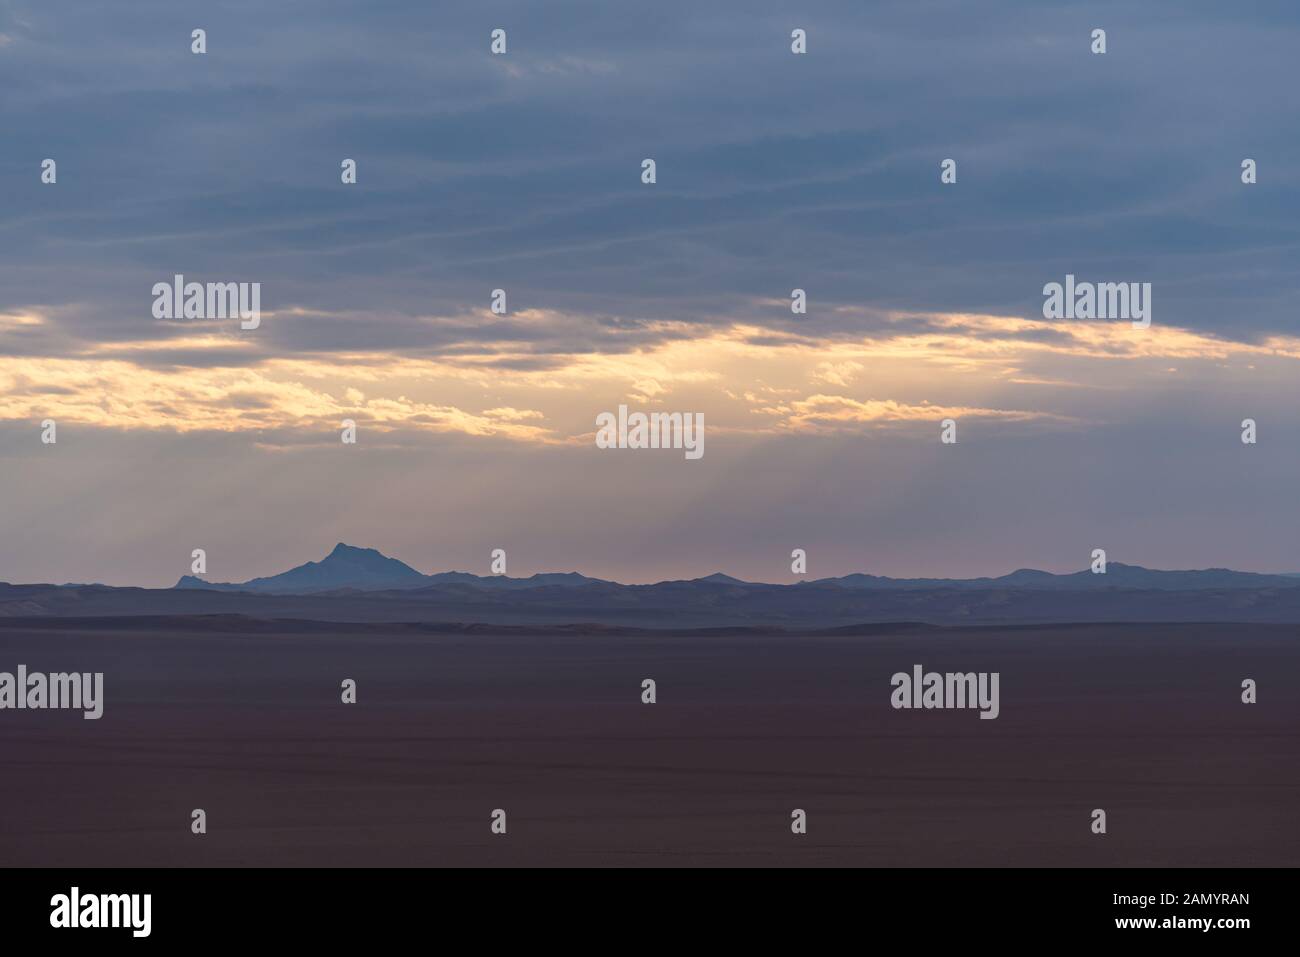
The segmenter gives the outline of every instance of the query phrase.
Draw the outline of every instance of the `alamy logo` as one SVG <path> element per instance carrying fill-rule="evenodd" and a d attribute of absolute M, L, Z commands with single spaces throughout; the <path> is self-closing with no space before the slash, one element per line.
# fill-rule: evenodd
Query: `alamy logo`
<path fill-rule="evenodd" d="M 78 887 L 73 886 L 68 894 L 56 894 L 51 899 L 50 925 L 54 928 L 131 928 L 133 936 L 138 938 L 149 937 L 151 930 L 151 894 L 81 894 Z"/>
<path fill-rule="evenodd" d="M 1130 319 L 1134 328 L 1146 328 L 1150 326 L 1152 298 L 1150 282 L 1106 283 L 1076 282 L 1073 274 L 1067 274 L 1065 284 L 1050 282 L 1043 287 L 1044 303 L 1042 313 L 1046 319 Z"/>
<path fill-rule="evenodd" d="M 1000 714 L 999 693 L 1000 672 L 938 673 L 934 672 L 923 673 L 923 665 L 915 664 L 911 674 L 904 672 L 895 673 L 890 680 L 894 690 L 891 695 L 891 706 L 896 709 L 953 709 L 980 708 L 980 719 L 996 719 Z"/>
<path fill-rule="evenodd" d="M 596 416 L 596 446 L 603 449 L 658 449 L 662 448 L 685 449 L 685 459 L 691 460 L 703 457 L 704 413 L 628 413 L 627 405 L 619 405 L 618 414 L 603 412 Z"/>
<path fill-rule="evenodd" d="M 103 673 L 50 673 L 28 672 L 25 665 L 19 664 L 15 673 L 0 672 L 0 709 L 78 709 L 84 711 L 83 718 L 89 720 L 99 719 L 103 713 Z"/>
<path fill-rule="evenodd" d="M 175 274 L 172 283 L 158 282 L 152 287 L 154 319 L 221 319 L 239 317 L 241 329 L 250 330 L 258 328 L 260 324 L 260 282 L 186 282 L 183 275 Z"/>

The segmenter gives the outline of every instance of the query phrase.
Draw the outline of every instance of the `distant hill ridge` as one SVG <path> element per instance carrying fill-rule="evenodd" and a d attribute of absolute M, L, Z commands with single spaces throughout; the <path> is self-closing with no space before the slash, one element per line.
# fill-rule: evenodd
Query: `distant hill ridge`
<path fill-rule="evenodd" d="M 328 622 L 448 623 L 589 628 L 782 628 L 800 631 L 899 621 L 961 626 L 1062 622 L 1250 622 L 1300 625 L 1300 577 L 1221 570 L 1159 571 L 1111 561 L 1104 576 L 1085 571 L 1060 575 L 1025 568 L 991 579 L 896 579 L 866 574 L 780 584 L 747 582 L 719 573 L 695 579 L 632 586 L 570 573 L 515 578 L 454 572 L 426 575 L 373 549 L 340 544 L 323 559 L 245 583 L 212 583 L 188 576 L 171 588 L 152 589 L 96 585 L 0 584 L 0 623 L 19 628 L 22 621 L 54 617 L 75 619 L 237 615 L 264 620 L 305 620 Z"/>
<path fill-rule="evenodd" d="M 697 579 L 660 583 L 660 585 L 731 588 L 832 586 L 845 589 L 890 591 L 948 589 L 984 590 L 1005 588 L 1073 591 L 1123 588 L 1176 591 L 1183 590 L 1285 588 L 1300 587 L 1300 577 L 1235 571 L 1221 568 L 1198 570 L 1157 570 L 1110 561 L 1105 574 L 1094 574 L 1090 569 L 1061 575 L 1025 567 L 995 578 L 953 579 L 901 579 L 858 573 L 785 585 L 746 582 L 720 572 Z M 605 586 L 603 590 L 659 586 L 628 586 L 575 573 L 543 573 L 524 578 L 451 571 L 427 575 L 374 549 L 338 543 L 324 559 L 299 565 L 284 572 L 239 583 L 215 583 L 186 574 L 173 588 L 290 595 L 353 590 L 360 591 L 412 590 L 451 585 L 500 590 L 563 587 Z"/>

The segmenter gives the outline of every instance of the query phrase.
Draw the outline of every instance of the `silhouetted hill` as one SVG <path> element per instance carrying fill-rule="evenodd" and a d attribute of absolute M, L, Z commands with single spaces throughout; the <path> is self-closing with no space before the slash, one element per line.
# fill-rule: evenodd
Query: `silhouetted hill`
<path fill-rule="evenodd" d="M 817 580 L 814 584 L 836 584 L 843 587 L 893 590 L 950 588 L 977 589 L 1010 587 L 1067 590 L 1122 588 L 1169 590 L 1280 587 L 1292 587 L 1298 583 L 1295 575 L 1271 575 L 1220 569 L 1194 570 L 1156 570 L 1110 561 L 1105 574 L 1096 574 L 1089 570 L 1060 575 L 1039 570 L 1024 568 L 996 578 L 956 579 L 897 579 L 861 574 Z"/>
<path fill-rule="evenodd" d="M 469 623 L 532 624 L 588 623 L 655 628 L 768 626 L 807 629 L 873 622 L 918 621 L 939 624 L 1062 622 L 1268 622 L 1300 624 L 1300 583 L 1285 587 L 1178 590 L 1121 588 L 1094 589 L 998 588 L 854 588 L 833 584 L 768 585 L 695 581 L 633 586 L 602 582 L 510 588 L 454 583 L 381 591 L 347 589 L 298 595 L 203 589 L 156 589 L 0 584 L 0 617 L 74 617 L 237 614 L 261 618 L 290 618 L 343 622 L 409 622 L 454 621 Z"/>
<path fill-rule="evenodd" d="M 502 576 L 479 576 L 463 572 L 447 572 L 425 575 L 398 560 L 386 556 L 377 550 L 339 543 L 321 562 L 309 562 L 274 576 L 257 578 L 241 583 L 214 583 L 189 575 L 183 576 L 173 588 L 248 592 L 272 594 L 307 594 L 345 590 L 375 591 L 425 587 L 444 584 L 465 584 L 504 589 L 536 587 L 540 585 L 575 585 L 597 581 L 575 573 L 544 573 L 521 579 Z"/>
<path fill-rule="evenodd" d="M 574 573 L 539 573 L 523 579 L 498 575 L 478 575 L 457 571 L 422 574 L 404 563 L 373 549 L 339 543 L 323 560 L 304 564 L 277 575 L 253 579 L 242 583 L 212 583 L 186 574 L 174 588 L 281 594 L 311 594 L 344 590 L 379 591 L 455 586 L 500 590 L 530 589 L 547 586 L 576 588 L 599 584 L 620 588 L 630 587 Z M 1300 586 L 1300 579 L 1293 575 L 1269 575 L 1221 569 L 1177 571 L 1153 570 L 1112 561 L 1103 575 L 1086 570 L 1062 575 L 1025 567 L 996 578 L 954 579 L 900 579 L 859 573 L 798 583 L 802 586 L 834 586 L 842 588 L 893 591 L 951 589 L 974 590 L 1009 588 L 1064 590 L 1098 590 L 1118 588 L 1181 590 L 1283 587 Z M 719 572 L 701 578 L 657 583 L 661 586 L 706 586 L 782 587 L 763 583 L 750 583 Z"/>
<path fill-rule="evenodd" d="M 306 593 L 344 588 L 369 589 L 390 589 L 425 583 L 425 576 L 399 560 L 387 557 L 375 549 L 357 547 L 340 543 L 320 562 L 308 562 L 274 576 L 258 578 L 239 584 L 208 583 L 189 575 L 182 577 L 175 588 L 206 588 L 275 593 Z"/>
<path fill-rule="evenodd" d="M 894 579 L 862 574 L 783 585 L 742 581 L 724 574 L 645 585 L 626 585 L 571 573 L 546 573 L 520 578 L 447 572 L 426 575 L 376 550 L 339 544 L 322 560 L 240 584 L 208 583 L 187 575 L 172 589 L 115 588 L 101 585 L 0 585 L 0 617 L 55 617 L 232 615 L 339 622 L 456 622 L 525 625 L 568 624 L 656 628 L 741 627 L 817 628 L 904 621 L 949 624 L 1059 622 L 1159 622 L 1220 621 L 1300 623 L 1300 578 L 1227 570 L 1161 571 L 1112 562 L 1104 575 L 1085 571 L 1062 575 L 1024 568 L 994 579 Z"/>

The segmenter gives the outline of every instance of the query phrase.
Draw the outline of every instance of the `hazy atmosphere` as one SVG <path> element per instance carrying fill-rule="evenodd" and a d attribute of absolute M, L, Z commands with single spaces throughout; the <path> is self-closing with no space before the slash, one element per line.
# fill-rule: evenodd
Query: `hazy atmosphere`
<path fill-rule="evenodd" d="M 487 571 L 491 549 L 506 549 L 512 575 L 571 570 L 636 583 L 712 573 L 790 582 L 790 550 L 806 549 L 810 579 L 859 571 L 898 576 L 996 576 L 1024 565 L 1066 572 L 1086 568 L 1092 548 L 1146 567 L 1300 572 L 1294 502 L 1300 471 L 1300 326 L 1296 313 L 1300 165 L 1294 5 L 1191 2 L 1134 9 L 1128 3 L 747 3 L 744 17 L 696 3 L 358 3 L 0 2 L 0 581 L 172 585 L 203 547 L 211 579 L 237 582 L 322 557 L 338 541 L 377 548 L 422 570 Z M 595 416 L 619 409 L 704 414 L 704 454 L 597 449 Z M 1043 286 L 1066 279 L 1152 284 L 1150 328 L 1117 319 L 1044 319 Z M 261 283 L 261 321 L 155 318 L 153 285 L 179 274 L 192 281 Z M 808 54 L 791 56 L 791 28 L 807 29 Z M 1092 28 L 1108 30 L 1107 55 L 1089 53 Z M 491 55 L 489 34 L 508 31 L 508 55 Z M 190 53 L 193 28 L 207 30 L 207 55 Z M 939 443 L 944 418 L 957 421 L 957 444 Z M 1244 418 L 1258 421 L 1258 444 L 1241 443 Z M 791 313 L 792 289 L 806 290 L 807 314 Z M 1243 159 L 1258 163 L 1258 183 L 1242 184 Z M 940 182 L 944 159 L 957 160 L 957 182 Z M 343 160 L 356 160 L 356 184 L 340 182 Z M 357 423 L 356 444 L 339 441 L 343 420 Z M 657 182 L 642 183 L 643 159 L 656 160 Z M 491 312 L 493 289 L 506 291 L 506 313 Z M 57 160 L 57 182 L 41 181 L 45 159 Z M 57 422 L 57 443 L 42 443 L 44 420 Z"/>
<path fill-rule="evenodd" d="M 347 867 L 890 867 L 871 900 L 895 925 L 1011 940 L 1172 929 L 1186 935 L 1285 926 L 1272 873 L 1300 864 L 1300 319 L 1300 6 L 1289 2 L 1004 0 L 590 0 L 130 0 L 0 0 L 0 755 L 0 868 L 27 868 L 0 897 L 5 940 L 72 929 L 167 939 L 272 931 L 297 945 L 385 928 L 428 933 L 428 899 L 403 876 L 337 874 Z M 627 906 L 547 881 L 510 897 L 514 925 L 535 930 L 581 901 L 619 932 Z M 498 895 L 439 895 L 463 924 L 500 925 Z M 802 936 L 862 907 L 820 896 L 812 921 L 759 919 Z M 344 889 L 348 914 L 314 919 Z M 682 917 L 721 926 L 705 902 Z"/>

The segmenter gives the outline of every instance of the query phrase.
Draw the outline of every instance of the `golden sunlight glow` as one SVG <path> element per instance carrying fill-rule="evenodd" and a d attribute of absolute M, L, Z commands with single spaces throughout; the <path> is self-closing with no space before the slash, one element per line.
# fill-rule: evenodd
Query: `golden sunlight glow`
<path fill-rule="evenodd" d="M 880 429 L 900 422 L 975 417 L 1012 422 L 1037 421 L 1069 427 L 1085 420 L 1059 399 L 1059 391 L 1132 386 L 1156 371 L 1208 362 L 1252 375 L 1258 364 L 1300 359 L 1300 338 L 1275 336 L 1258 344 L 1235 342 L 1160 323 L 1139 330 L 1124 322 L 1066 322 L 972 314 L 893 314 L 877 321 L 873 332 L 821 337 L 749 324 L 711 325 L 670 322 L 636 325 L 624 339 L 602 327 L 601 351 L 557 352 L 546 347 L 594 330 L 589 319 L 536 309 L 511 318 L 548 334 L 527 339 L 463 340 L 432 355 L 403 355 L 380 351 L 266 355 L 256 336 L 190 332 L 172 337 L 91 344 L 65 358 L 0 356 L 0 419 L 38 421 L 48 416 L 102 428 L 195 431 L 335 430 L 345 418 L 384 432 L 450 432 L 524 442 L 566 443 L 590 434 L 593 415 L 622 401 L 660 409 L 703 411 L 716 429 L 762 435 Z M 41 327 L 49 317 L 28 312 L 0 314 L 0 334 Z M 427 319 L 453 332 L 483 316 Z M 847 308 L 838 312 L 845 320 L 862 317 Z M 286 311 L 284 322 L 311 321 Z"/>

